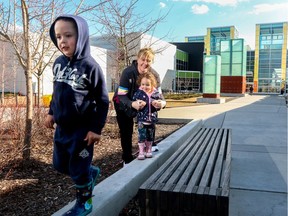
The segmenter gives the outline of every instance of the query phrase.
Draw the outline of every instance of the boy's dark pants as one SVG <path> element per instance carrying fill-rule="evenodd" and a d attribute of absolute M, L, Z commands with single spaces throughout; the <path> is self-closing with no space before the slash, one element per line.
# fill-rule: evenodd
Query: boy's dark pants
<path fill-rule="evenodd" d="M 58 171 L 65 174 L 69 175 L 72 179 L 76 185 L 86 185 L 91 181 L 90 168 L 93 156 L 93 152 L 94 144 L 87 146 L 87 141 L 84 141 L 88 131 L 87 128 L 79 126 L 79 127 L 71 129 L 65 129 L 57 126 L 55 132 L 54 140 L 53 163 L 54 168 Z"/>
<path fill-rule="evenodd" d="M 124 111 L 118 110 L 116 108 L 116 112 L 117 116 L 116 117 L 120 132 L 121 140 L 122 154 L 122 158 L 126 164 L 132 161 L 133 160 L 132 151 L 132 136 L 133 132 L 134 122 L 133 118 L 127 116 Z"/>

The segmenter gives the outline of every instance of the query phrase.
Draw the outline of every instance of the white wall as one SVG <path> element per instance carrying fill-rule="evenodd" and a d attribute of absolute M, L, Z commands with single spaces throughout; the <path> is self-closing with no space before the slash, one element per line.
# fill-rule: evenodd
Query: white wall
<path fill-rule="evenodd" d="M 26 81 L 24 71 L 22 67 L 20 66 L 13 49 L 10 43 L 6 42 L 1 42 L 0 40 L 0 92 L 5 91 L 3 92 L 8 92 L 26 94 Z"/>
<path fill-rule="evenodd" d="M 92 56 L 100 66 L 103 72 L 106 82 L 107 88 L 108 90 L 111 89 L 111 77 L 109 76 L 108 69 L 107 54 L 107 50 L 105 49 L 93 46 L 90 47 L 91 51 L 91 54 Z"/>
<path fill-rule="evenodd" d="M 163 79 L 161 85 L 161 89 L 164 91 L 170 91 L 168 92 L 175 90 L 175 86 L 176 74 L 176 70 L 168 70 Z"/>
<path fill-rule="evenodd" d="M 40 84 L 40 88 L 42 88 L 42 92 L 40 92 L 40 96 L 41 94 L 44 95 L 51 95 L 53 91 L 53 72 L 51 66 L 50 66 L 46 68 L 43 73 L 41 82 L 43 83 Z"/>

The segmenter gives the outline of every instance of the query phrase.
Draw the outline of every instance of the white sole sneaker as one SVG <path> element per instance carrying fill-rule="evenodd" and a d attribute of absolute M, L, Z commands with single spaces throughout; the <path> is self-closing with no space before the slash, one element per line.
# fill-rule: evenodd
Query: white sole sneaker
<path fill-rule="evenodd" d="M 152 146 L 152 152 L 155 152 L 159 151 L 158 146 Z"/>

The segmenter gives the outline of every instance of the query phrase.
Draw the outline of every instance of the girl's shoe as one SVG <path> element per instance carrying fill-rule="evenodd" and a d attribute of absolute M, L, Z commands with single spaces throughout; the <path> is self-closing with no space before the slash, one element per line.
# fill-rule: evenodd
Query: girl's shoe
<path fill-rule="evenodd" d="M 145 158 L 144 149 L 145 151 L 145 144 L 143 143 L 138 143 L 139 149 L 139 153 L 137 159 L 140 160 L 144 160 Z"/>
<path fill-rule="evenodd" d="M 147 142 L 145 143 L 146 145 L 146 158 L 152 158 L 152 142 Z"/>

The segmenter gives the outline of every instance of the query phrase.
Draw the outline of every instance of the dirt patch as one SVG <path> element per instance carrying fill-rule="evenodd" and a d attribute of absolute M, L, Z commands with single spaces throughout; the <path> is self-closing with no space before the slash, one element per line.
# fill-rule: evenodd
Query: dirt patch
<path fill-rule="evenodd" d="M 69 202 L 75 200 L 73 183 L 70 178 L 64 175 L 57 173 L 52 166 L 52 153 L 53 131 L 44 129 L 40 138 L 38 134 L 38 139 L 34 139 L 32 145 L 31 160 L 24 162 L 21 158 L 22 153 L 21 148 L 21 144 L 14 139 L 0 139 L 1 146 L 0 153 L 0 215 L 10 216 L 26 215 L 24 216 L 47 215 L 51 215 L 58 210 L 63 207 Z M 104 128 L 100 144 L 96 145 L 94 149 L 94 157 L 93 164 L 99 166 L 102 174 L 98 181 L 102 181 L 113 173 L 122 168 L 121 149 L 117 123 L 108 123 Z M 156 131 L 156 140 L 161 140 L 184 125 L 179 124 L 175 125 L 159 124 Z M 123 210 L 119 215 L 138 215 L 137 204 L 137 200 L 132 200 Z M 134 130 L 133 141 L 133 152 L 137 153 L 137 130 Z"/>

